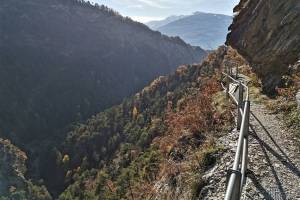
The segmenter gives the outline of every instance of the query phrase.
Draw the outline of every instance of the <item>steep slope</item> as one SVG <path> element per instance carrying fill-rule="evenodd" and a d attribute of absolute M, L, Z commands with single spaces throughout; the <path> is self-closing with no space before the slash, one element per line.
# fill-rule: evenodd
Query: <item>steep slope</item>
<path fill-rule="evenodd" d="M 33 141 L 61 135 L 60 130 L 72 122 L 85 119 L 93 114 L 121 101 L 124 97 L 132 94 L 142 88 L 157 76 L 171 72 L 180 64 L 197 62 L 203 58 L 205 52 L 199 48 L 193 48 L 177 38 L 170 38 L 152 31 L 143 25 L 122 17 L 113 11 L 105 7 L 94 6 L 83 1 L 69 0 L 27 0 L 23 1 L 15 0 L 1 1 L 0 14 L 0 107 L 0 130 L 3 135 L 20 144 L 26 144 Z"/>
<path fill-rule="evenodd" d="M 192 15 L 183 17 L 183 18 L 171 22 L 165 25 L 161 26 L 155 29 L 167 35 L 172 36 L 179 36 L 185 41 L 195 46 L 199 46 L 205 49 L 215 49 L 220 45 L 224 44 L 228 30 L 228 26 L 232 23 L 232 17 L 224 15 L 207 13 L 197 12 Z"/>
<path fill-rule="evenodd" d="M 179 67 L 173 75 L 165 77 L 160 77 L 142 91 L 131 98 L 126 100 L 120 105 L 107 110 L 94 116 L 85 123 L 79 124 L 70 131 L 62 146 L 54 148 L 48 156 L 44 159 L 41 167 L 45 173 L 43 177 L 48 188 L 56 198 L 66 186 L 68 188 L 59 196 L 60 200 L 87 199 L 143 199 L 147 198 L 187 200 L 198 197 L 203 188 L 207 183 L 203 176 L 204 172 L 212 167 L 219 157 L 223 149 L 215 147 L 215 138 L 227 132 L 233 122 L 230 107 L 226 106 L 218 80 L 219 68 L 230 61 L 227 49 L 223 47 L 213 53 L 201 64 Z M 48 194 L 43 187 L 33 194 Z M 16 185 L 15 190 L 22 191 L 23 186 Z M 0 147 L 0 159 L 7 156 L 2 156 Z M 7 168 L 14 169 L 14 165 Z"/>
<path fill-rule="evenodd" d="M 250 62 L 252 66 L 262 79 L 264 92 L 270 94 L 274 94 L 276 86 L 280 86 L 281 76 L 287 73 L 289 69 L 289 65 L 296 63 L 296 61 L 300 59 L 300 2 L 296 0 L 288 0 L 284 1 L 278 0 L 268 0 L 264 1 L 256 0 L 242 0 L 234 10 L 237 14 L 230 28 L 231 32 L 228 36 L 227 43 L 235 48 Z"/>
<path fill-rule="evenodd" d="M 193 162 L 199 162 L 199 173 L 192 168 L 187 171 L 193 175 L 193 183 L 189 183 L 187 193 L 190 197 L 194 192 L 193 185 L 198 186 L 200 172 L 214 162 L 214 153 L 218 150 L 214 149 L 213 138 L 215 133 L 229 126 L 232 118 L 227 108 L 219 110 L 216 106 L 221 107 L 213 102 L 213 96 L 221 90 L 217 81 L 215 73 L 222 64 L 226 48 L 221 48 L 209 56 L 208 60 L 200 64 L 179 67 L 172 75 L 158 78 L 136 95 L 126 100 L 120 105 L 111 108 L 92 117 L 85 123 L 75 125 L 63 140 L 53 146 L 36 159 L 37 154 L 28 154 L 30 167 L 39 162 L 37 170 L 33 173 L 27 173 L 26 165 L 27 155 L 7 140 L 0 139 L 0 183 L 1 187 L 0 194 L 0 199 L 48 200 L 52 199 L 47 190 L 51 192 L 52 198 L 67 199 L 113 199 L 128 198 L 132 195 L 138 198 L 154 194 L 161 195 L 158 191 L 154 192 L 156 182 L 162 179 L 173 185 L 172 181 L 175 171 L 166 171 L 165 169 L 170 167 L 167 160 L 179 162 L 185 156 L 202 156 L 201 160 L 194 158 L 189 160 Z M 149 187 L 151 191 L 145 193 L 143 186 Z M 42 144 L 35 149 L 43 152 Z M 174 193 L 172 189 L 166 193 Z M 192 154 L 196 149 L 197 155 Z"/>
<path fill-rule="evenodd" d="M 232 118 L 228 108 L 217 109 L 213 96 L 221 90 L 215 73 L 222 64 L 226 49 L 222 48 L 210 55 L 209 59 L 201 64 L 179 67 L 176 72 L 168 76 L 159 78 L 134 96 L 124 101 L 121 105 L 113 107 L 92 117 L 85 123 L 79 124 L 69 132 L 61 147 L 55 148 L 41 167 L 45 170 L 44 178 L 49 190 L 56 196 L 66 187 L 68 188 L 60 195 L 59 199 L 131 199 L 139 199 L 153 195 L 175 194 L 174 188 L 162 193 L 155 191 L 155 183 L 165 180 L 167 185 L 174 186 L 172 179 L 176 178 L 175 169 L 167 170 L 173 168 L 167 162 L 175 162 L 179 165 L 185 166 L 199 162 L 195 167 L 188 170 L 183 170 L 182 173 L 191 173 L 193 181 L 186 185 L 188 197 L 198 192 L 192 186 L 200 187 L 201 171 L 215 161 L 213 156 L 215 152 L 213 141 L 214 136 L 232 123 Z M 183 163 L 188 158 L 191 163 Z M 196 154 L 203 157 L 196 159 Z M 200 171 L 195 171 L 196 167 Z"/>

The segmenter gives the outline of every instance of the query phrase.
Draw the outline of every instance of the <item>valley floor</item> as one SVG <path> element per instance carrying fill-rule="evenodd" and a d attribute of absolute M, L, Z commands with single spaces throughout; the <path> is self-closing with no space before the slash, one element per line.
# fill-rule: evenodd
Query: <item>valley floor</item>
<path fill-rule="evenodd" d="M 257 102 L 252 102 L 251 107 L 252 112 L 250 121 L 251 125 L 250 129 L 249 146 L 249 173 L 245 187 L 242 195 L 242 199 L 250 199 L 291 200 L 300 199 L 300 154 L 299 147 L 293 134 L 293 130 L 289 130 L 284 124 L 284 116 L 277 115 L 272 113 L 261 104 Z M 214 168 L 206 173 L 206 178 L 209 183 L 202 191 L 200 199 L 223 199 L 225 194 L 226 184 L 226 170 L 231 168 L 236 147 L 236 143 L 238 138 L 238 132 L 235 130 L 219 139 L 218 143 L 225 148 L 225 153 Z"/>

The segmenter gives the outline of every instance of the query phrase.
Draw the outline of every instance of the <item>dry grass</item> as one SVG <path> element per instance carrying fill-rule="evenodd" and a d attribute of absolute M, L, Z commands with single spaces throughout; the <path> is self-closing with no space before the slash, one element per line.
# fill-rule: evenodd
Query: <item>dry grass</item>
<path fill-rule="evenodd" d="M 153 141 L 153 145 L 157 145 L 164 156 L 164 158 L 160 164 L 160 170 L 156 177 L 156 180 L 143 185 L 132 185 L 132 192 L 126 195 L 135 199 L 144 198 L 150 198 L 157 193 L 155 185 L 158 181 L 166 181 L 171 188 L 173 184 L 176 189 L 176 179 L 180 177 L 180 184 L 184 185 L 192 196 L 196 197 L 199 191 L 204 185 L 202 178 L 202 174 L 207 167 L 213 163 L 213 155 L 217 151 L 214 141 L 215 134 L 220 129 L 229 123 L 233 122 L 233 117 L 227 103 L 224 100 L 224 95 L 216 77 L 213 78 L 205 80 L 206 84 L 203 85 L 196 94 L 185 97 L 175 105 L 169 104 L 165 120 L 165 124 L 169 127 L 163 136 L 157 138 Z M 185 141 L 193 141 L 197 136 L 203 135 L 198 147 Z M 185 158 L 181 160 L 173 159 L 178 155 L 176 153 L 182 154 Z M 173 195 L 172 191 L 168 191 L 171 193 L 166 194 L 166 199 L 172 199 Z M 146 196 L 140 196 L 143 192 L 138 191 L 149 191 Z M 175 151 L 175 157 L 173 155 Z"/>
<path fill-rule="evenodd" d="M 155 141 L 159 146 L 161 151 L 164 155 L 168 155 L 171 150 L 177 145 L 179 139 L 184 136 L 191 135 L 200 134 L 204 134 L 217 131 L 226 122 L 231 120 L 232 116 L 228 110 L 224 110 L 220 112 L 216 109 L 212 102 L 214 102 L 214 95 L 221 90 L 220 84 L 218 82 L 215 78 L 212 78 L 204 85 L 197 95 L 190 97 L 185 101 L 184 106 L 180 105 L 181 109 L 176 112 L 173 111 L 171 103 L 169 106 L 168 111 L 166 117 L 166 122 L 168 130 L 164 136 Z"/>

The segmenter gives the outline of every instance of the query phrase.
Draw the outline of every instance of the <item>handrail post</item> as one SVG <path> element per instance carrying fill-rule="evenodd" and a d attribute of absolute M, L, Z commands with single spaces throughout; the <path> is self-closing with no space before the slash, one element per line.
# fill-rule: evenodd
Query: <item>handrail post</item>
<path fill-rule="evenodd" d="M 238 98 L 238 103 L 237 110 L 238 114 L 237 119 L 237 130 L 240 130 L 242 121 L 242 113 L 240 111 L 243 107 L 243 87 L 241 83 L 241 81 L 239 81 Z"/>
<path fill-rule="evenodd" d="M 241 180 L 241 186 L 243 186 L 246 182 L 246 176 L 248 164 L 248 142 L 249 134 L 250 116 L 250 101 L 248 100 L 246 101 L 245 102 L 245 113 L 243 113 L 247 116 L 245 117 L 244 132 L 244 140 L 243 149 L 242 162 L 241 171 L 242 175 Z"/>
<path fill-rule="evenodd" d="M 229 93 L 230 79 L 228 75 L 226 77 L 226 98 L 229 99 Z"/>

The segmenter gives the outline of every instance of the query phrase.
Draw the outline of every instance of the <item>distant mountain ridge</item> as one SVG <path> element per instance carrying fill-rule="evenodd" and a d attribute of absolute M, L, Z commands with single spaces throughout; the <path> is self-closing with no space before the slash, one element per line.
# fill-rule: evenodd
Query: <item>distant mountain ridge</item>
<path fill-rule="evenodd" d="M 215 49 L 226 41 L 226 36 L 228 32 L 228 28 L 232 21 L 232 17 L 227 15 L 208 13 L 196 12 L 192 15 L 182 16 L 168 18 L 161 21 L 161 27 L 158 22 L 150 22 L 146 24 L 153 29 L 161 32 L 164 34 L 171 36 L 178 36 L 188 43 L 194 46 L 199 46 L 205 49 L 210 50 Z"/>
<path fill-rule="evenodd" d="M 174 15 L 175 16 L 171 16 L 166 18 L 162 20 L 151 21 L 147 23 L 148 26 L 153 29 L 156 30 L 159 28 L 168 24 L 175 21 L 186 17 L 187 16 L 183 15 L 178 16 Z"/>

